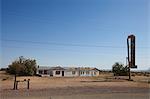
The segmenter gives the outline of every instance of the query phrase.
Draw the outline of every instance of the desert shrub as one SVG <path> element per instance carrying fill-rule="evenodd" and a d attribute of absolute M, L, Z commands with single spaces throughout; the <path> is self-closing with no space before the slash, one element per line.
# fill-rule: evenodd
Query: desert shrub
<path fill-rule="evenodd" d="M 27 59 L 23 57 L 19 57 L 19 59 L 13 62 L 12 63 L 12 64 L 8 66 L 8 71 L 7 72 L 11 74 L 16 74 L 20 76 L 31 76 L 36 74 L 36 60 L 28 59 Z"/>
<path fill-rule="evenodd" d="M 135 74 L 130 75 L 133 76 L 135 77 Z"/>
<path fill-rule="evenodd" d="M 114 76 L 127 76 L 128 74 L 128 67 L 126 65 L 124 68 L 123 64 L 121 64 L 117 62 L 112 66 L 112 70 L 114 74 Z"/>

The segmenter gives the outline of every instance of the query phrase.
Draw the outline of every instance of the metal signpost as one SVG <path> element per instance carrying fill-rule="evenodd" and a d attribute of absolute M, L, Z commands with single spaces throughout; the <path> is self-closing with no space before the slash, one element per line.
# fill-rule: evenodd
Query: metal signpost
<path fill-rule="evenodd" d="M 129 74 L 129 80 L 131 80 L 131 73 L 130 69 L 133 68 L 137 68 L 137 66 L 135 64 L 135 36 L 133 35 L 129 35 L 127 39 L 127 43 L 128 55 L 127 60 L 128 58 L 128 62 Z"/>

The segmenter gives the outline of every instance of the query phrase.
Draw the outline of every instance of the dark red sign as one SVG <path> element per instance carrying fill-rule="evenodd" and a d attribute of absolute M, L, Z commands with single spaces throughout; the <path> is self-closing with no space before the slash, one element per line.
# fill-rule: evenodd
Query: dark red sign
<path fill-rule="evenodd" d="M 129 67 L 132 68 L 137 68 L 137 66 L 135 64 L 135 36 L 133 35 L 129 35 L 127 40 L 128 50 L 128 57 Z"/>

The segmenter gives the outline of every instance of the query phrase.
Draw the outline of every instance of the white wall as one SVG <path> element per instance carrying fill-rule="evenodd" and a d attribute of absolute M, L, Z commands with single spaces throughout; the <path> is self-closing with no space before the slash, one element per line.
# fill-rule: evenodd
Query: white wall
<path fill-rule="evenodd" d="M 89 74 L 87 74 L 87 70 L 82 70 L 81 69 L 80 73 L 79 70 L 52 70 L 54 78 L 55 77 L 62 77 L 62 71 L 64 71 L 64 77 L 71 77 L 82 76 L 98 76 L 99 75 L 99 71 L 93 70 L 89 70 Z M 44 76 L 50 76 L 50 71 L 48 71 L 48 74 L 42 74 Z M 56 74 L 56 71 L 60 71 L 60 74 Z M 73 71 L 75 71 L 75 74 L 72 74 Z M 39 71 L 37 71 L 37 74 L 39 74 Z M 94 72 L 96 72 L 96 75 L 95 74 Z M 82 75 L 81 72 L 81 71 L 82 71 Z M 44 73 L 44 69 L 43 72 Z M 84 71 L 84 75 L 83 73 Z"/>
<path fill-rule="evenodd" d="M 47 74 L 44 74 L 44 69 L 38 69 L 36 73 L 37 74 L 41 75 L 42 76 L 49 76 L 49 71 L 47 71 Z M 39 71 L 42 71 L 42 74 L 39 73 Z"/>
<path fill-rule="evenodd" d="M 98 71 L 92 70 L 90 70 L 88 75 L 86 70 L 81 70 L 80 72 L 80 76 L 98 76 L 97 75 L 95 75 L 94 71 L 95 72 L 96 72 L 96 73 L 97 74 L 97 72 Z M 81 72 L 82 72 L 82 73 L 81 74 Z M 83 74 L 83 72 L 84 72 L 84 73 Z"/>
<path fill-rule="evenodd" d="M 53 70 L 53 76 L 56 77 L 62 77 L 62 70 Z M 59 75 L 55 73 L 57 72 L 55 71 L 60 71 L 60 74 Z"/>
<path fill-rule="evenodd" d="M 75 71 L 75 74 L 72 74 L 73 71 L 67 71 L 67 69 L 64 73 L 65 78 L 66 77 L 70 77 L 79 76 L 79 75 L 78 71 Z"/>
<path fill-rule="evenodd" d="M 87 71 L 90 73 L 88 75 L 86 70 L 81 70 L 80 72 L 80 76 L 91 76 L 91 71 Z"/>

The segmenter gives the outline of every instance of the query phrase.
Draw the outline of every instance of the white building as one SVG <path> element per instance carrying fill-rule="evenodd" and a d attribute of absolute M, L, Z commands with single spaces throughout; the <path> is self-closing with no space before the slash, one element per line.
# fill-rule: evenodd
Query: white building
<path fill-rule="evenodd" d="M 64 68 L 59 66 L 57 67 L 38 67 L 37 70 L 37 74 L 43 76 L 47 76 L 60 77 L 64 77 L 62 76 L 66 77 L 70 77 L 85 76 L 98 76 L 99 74 L 99 70 L 96 68 L 82 67 L 80 68 L 79 66 L 78 68 L 72 67 L 64 67 Z"/>
<path fill-rule="evenodd" d="M 87 67 L 83 68 L 80 68 L 80 76 L 98 76 L 99 74 L 99 70 L 96 68 L 92 68 Z"/>

